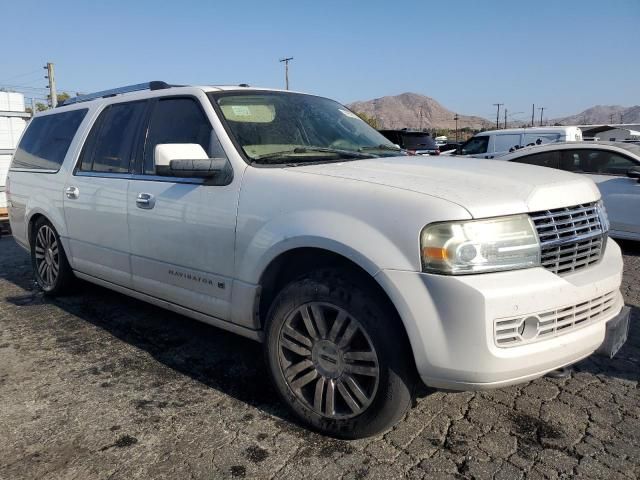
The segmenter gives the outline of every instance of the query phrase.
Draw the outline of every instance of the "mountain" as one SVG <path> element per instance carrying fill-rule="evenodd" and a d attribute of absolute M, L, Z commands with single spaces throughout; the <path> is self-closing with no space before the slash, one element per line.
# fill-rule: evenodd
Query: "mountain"
<path fill-rule="evenodd" d="M 393 129 L 408 128 L 424 129 L 441 128 L 454 129 L 456 125 L 454 119 L 455 113 L 447 109 L 432 98 L 414 93 L 405 93 L 395 96 L 388 96 L 366 101 L 358 101 L 347 105 L 352 110 L 376 118 L 381 124 L 381 128 Z M 473 116 L 459 115 L 458 128 L 465 128 L 478 129 L 495 127 L 494 123 L 481 117 Z"/>
<path fill-rule="evenodd" d="M 549 122 L 550 124 L 559 123 L 566 125 L 604 124 L 615 123 L 613 124 L 624 123 L 640 123 L 640 105 L 629 107 L 625 107 L 617 105 L 596 105 L 581 112 L 575 115 L 554 119 Z"/>

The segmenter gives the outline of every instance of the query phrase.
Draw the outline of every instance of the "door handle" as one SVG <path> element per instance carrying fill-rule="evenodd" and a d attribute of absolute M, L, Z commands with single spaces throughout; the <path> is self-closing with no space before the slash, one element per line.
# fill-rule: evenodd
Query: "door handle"
<path fill-rule="evenodd" d="M 155 204 L 155 199 L 152 194 L 144 193 L 139 193 L 136 199 L 136 204 L 138 208 L 145 209 L 150 209 L 154 208 Z"/>
<path fill-rule="evenodd" d="M 73 186 L 68 186 L 70 187 L 66 187 L 64 191 L 65 195 L 68 199 L 77 199 L 79 196 L 79 190 L 77 187 Z"/>

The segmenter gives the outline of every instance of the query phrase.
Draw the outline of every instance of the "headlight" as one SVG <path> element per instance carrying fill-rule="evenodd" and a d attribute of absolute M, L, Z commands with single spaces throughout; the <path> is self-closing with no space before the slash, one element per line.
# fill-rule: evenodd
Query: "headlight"
<path fill-rule="evenodd" d="M 421 233 L 421 252 L 423 271 L 450 274 L 464 274 L 516 269 L 540 266 L 540 245 L 536 231 L 528 215 L 523 214 L 480 220 L 436 223 L 426 226 Z"/>

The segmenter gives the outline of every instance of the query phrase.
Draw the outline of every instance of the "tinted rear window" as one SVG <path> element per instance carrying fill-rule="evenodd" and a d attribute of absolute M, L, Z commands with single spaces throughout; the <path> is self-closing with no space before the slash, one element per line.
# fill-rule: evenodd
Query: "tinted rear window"
<path fill-rule="evenodd" d="M 406 134 L 402 133 L 402 147 L 408 149 L 414 150 L 429 149 L 436 149 L 437 145 L 431 136 L 422 134 Z"/>
<path fill-rule="evenodd" d="M 84 109 L 70 111 L 34 118 L 30 123 L 15 153 L 11 168 L 20 168 L 40 170 L 49 170 L 58 171 L 63 162 L 69 147 L 78 129 L 88 110 Z"/>

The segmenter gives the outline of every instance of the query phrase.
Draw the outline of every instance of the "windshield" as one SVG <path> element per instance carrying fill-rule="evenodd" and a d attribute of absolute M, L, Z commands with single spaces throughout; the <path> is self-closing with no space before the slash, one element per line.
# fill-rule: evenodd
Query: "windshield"
<path fill-rule="evenodd" d="M 324 98 L 309 95 L 284 92 L 265 92 L 257 91 L 235 92 L 209 93 L 210 98 L 219 108 L 229 133 L 250 161 L 258 163 L 297 163 L 301 162 L 367 158 L 399 155 L 400 150 L 374 129 L 345 107 L 334 101 Z"/>
<path fill-rule="evenodd" d="M 463 155 L 467 155 L 482 154 L 487 152 L 489 136 L 477 136 L 471 138 L 461 146 L 459 150 L 459 154 Z"/>

